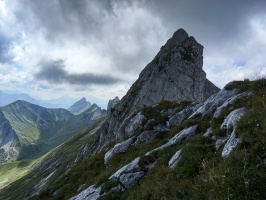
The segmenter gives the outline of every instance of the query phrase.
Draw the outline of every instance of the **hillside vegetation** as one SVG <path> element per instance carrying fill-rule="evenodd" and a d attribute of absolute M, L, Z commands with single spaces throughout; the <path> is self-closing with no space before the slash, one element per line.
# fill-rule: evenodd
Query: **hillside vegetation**
<path fill-rule="evenodd" d="M 0 174 L 0 177 L 6 173 L 11 174 L 11 173 L 18 174 L 22 169 L 24 172 L 23 176 L 11 179 L 10 180 L 10 176 L 6 176 L 8 182 L 3 185 L 9 185 L 0 191 L 0 199 L 22 199 L 27 198 L 32 195 L 41 190 L 48 187 L 49 185 L 53 185 L 56 180 L 61 177 L 66 173 L 74 166 L 78 163 L 90 156 L 92 152 L 92 148 L 95 144 L 97 137 L 97 131 L 102 124 L 105 119 L 106 118 L 102 118 L 95 121 L 85 129 L 79 132 L 63 144 L 55 148 L 40 158 L 26 162 L 27 160 L 22 161 L 18 161 L 10 163 L 4 163 L 0 164 L 1 172 L 3 168 L 7 165 L 17 165 L 12 167 L 12 171 L 10 170 L 10 166 Z"/>
<path fill-rule="evenodd" d="M 217 119 L 213 117 L 214 111 L 210 114 L 193 118 L 187 118 L 180 124 L 173 127 L 168 131 L 158 131 L 153 139 L 146 143 L 130 147 L 127 151 L 114 154 L 109 161 L 108 167 L 104 164 L 105 152 L 101 152 L 85 159 L 78 163 L 72 168 L 62 175 L 39 194 L 29 199 L 68 199 L 79 193 L 93 184 L 95 188 L 100 187 L 100 195 L 98 199 L 133 199 L 141 199 L 145 200 L 156 199 L 265 199 L 266 193 L 265 187 L 266 179 L 266 105 L 266 101 L 265 97 L 266 91 L 266 80 L 262 79 L 254 81 L 238 81 L 228 84 L 225 88 L 227 91 L 237 89 L 239 93 L 246 91 L 251 91 L 252 93 L 237 99 L 233 103 L 225 106 Z M 120 180 L 115 180 L 108 178 L 119 169 L 131 162 L 135 157 L 140 157 L 138 164 L 145 174 L 132 189 L 128 189 L 120 191 L 113 189 L 121 183 Z M 226 117 L 233 111 L 240 108 L 244 108 L 245 112 L 235 126 L 235 134 L 241 141 L 226 157 L 221 155 L 225 145 L 224 143 L 216 149 L 217 141 L 225 137 L 228 131 L 224 130 L 220 128 Z M 142 111 L 146 117 L 146 122 L 153 118 L 152 125 L 164 124 L 168 120 L 166 116 L 158 116 L 161 111 L 176 108 L 176 112 L 195 105 L 188 102 L 178 103 L 165 101 L 155 106 L 148 108 Z M 194 136 L 177 144 L 168 146 L 146 154 L 150 151 L 165 144 L 175 135 L 179 132 L 194 125 L 197 125 L 197 134 Z M 178 150 L 182 150 L 181 156 L 177 164 L 173 168 L 169 167 L 169 160 Z M 12 189 L 18 192 L 17 186 L 23 183 L 22 179 L 7 189 L 3 190 L 4 198 L 11 194 Z M 94 147 L 98 140 L 99 132 L 94 133 Z M 210 135 L 204 134 L 210 126 L 213 130 Z M 109 143 L 109 149 L 113 148 L 116 143 Z M 143 126 L 147 130 L 153 128 L 150 126 Z M 75 140 L 79 141 L 79 135 L 77 135 Z M 70 145 L 73 141 L 73 139 L 66 144 Z M 65 151 L 63 145 L 60 151 Z M 28 190 L 24 186 L 22 191 Z M 152 164 L 151 168 L 146 167 Z"/>
<path fill-rule="evenodd" d="M 0 149 L 0 161 L 4 162 L 18 160 L 36 158 L 43 155 L 53 148 L 59 145 L 84 128 L 88 127 L 92 120 L 96 119 L 105 115 L 105 112 L 95 105 L 89 109 L 78 115 L 74 115 L 66 109 L 49 109 L 23 101 L 18 101 L 0 108 Z"/>

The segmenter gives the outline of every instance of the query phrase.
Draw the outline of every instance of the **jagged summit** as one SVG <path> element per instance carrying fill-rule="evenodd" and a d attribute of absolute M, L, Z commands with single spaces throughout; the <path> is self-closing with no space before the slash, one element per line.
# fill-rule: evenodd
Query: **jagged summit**
<path fill-rule="evenodd" d="M 124 129 L 129 122 L 130 116 L 145 107 L 154 105 L 164 100 L 180 102 L 186 100 L 199 103 L 204 101 L 211 95 L 221 90 L 217 87 L 206 78 L 206 73 L 202 70 L 203 62 L 203 46 L 196 41 L 194 37 L 188 35 L 184 29 L 178 29 L 160 50 L 153 60 L 146 66 L 140 74 L 139 77 L 126 94 L 113 108 L 108 114 L 108 119 L 102 131 L 101 140 L 105 140 L 106 135 L 114 135 L 117 141 L 125 139 Z"/>
<path fill-rule="evenodd" d="M 119 103 L 120 100 L 119 97 L 116 96 L 114 99 L 110 100 L 109 101 L 107 107 L 107 112 L 110 113 L 112 108 L 118 103 Z"/>
<path fill-rule="evenodd" d="M 74 114 L 78 114 L 90 108 L 91 107 L 91 103 L 88 101 L 85 100 L 87 99 L 83 97 L 83 98 L 73 104 L 68 110 Z"/>

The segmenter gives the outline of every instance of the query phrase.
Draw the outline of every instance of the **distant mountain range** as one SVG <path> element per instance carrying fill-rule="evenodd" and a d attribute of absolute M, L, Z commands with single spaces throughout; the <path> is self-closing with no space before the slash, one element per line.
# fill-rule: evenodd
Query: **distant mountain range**
<path fill-rule="evenodd" d="M 4 106 L 19 100 L 27 101 L 27 102 L 48 108 L 64 108 L 66 109 L 70 107 L 76 100 L 68 96 L 63 96 L 59 98 L 48 100 L 41 100 L 30 97 L 28 94 L 24 93 L 18 93 L 12 94 L 5 92 L 0 91 L 0 106 Z"/>
<path fill-rule="evenodd" d="M 94 104 L 90 108 L 79 115 L 73 115 L 70 111 L 63 109 L 49 109 L 24 101 L 20 100 L 0 108 L 0 161 L 7 161 L 25 158 L 31 158 L 32 156 L 41 155 L 47 152 L 58 145 L 62 143 L 79 131 L 87 127 L 92 121 L 105 115 L 106 111 Z"/>

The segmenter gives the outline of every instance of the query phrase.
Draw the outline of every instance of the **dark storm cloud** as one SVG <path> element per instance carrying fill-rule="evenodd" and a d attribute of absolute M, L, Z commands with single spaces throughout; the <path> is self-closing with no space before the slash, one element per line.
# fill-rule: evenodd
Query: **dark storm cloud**
<path fill-rule="evenodd" d="M 94 84 L 105 85 L 114 84 L 122 81 L 121 80 L 121 79 L 106 75 L 98 75 L 90 73 L 74 74 L 68 73 L 64 68 L 64 63 L 62 60 L 45 62 L 40 63 L 41 70 L 34 76 L 38 79 L 45 80 L 54 83 L 68 83 L 78 85 L 83 85 Z"/>
<path fill-rule="evenodd" d="M 249 30 L 248 28 L 250 16 L 258 15 L 265 12 L 266 0 L 260 0 L 223 1 L 203 0 L 188 1 L 180 0 L 167 0 L 163 1 L 159 0 L 136 0 L 132 1 L 128 0 L 121 1 L 117 0 L 92 0 L 88 1 L 82 0 L 33 0 L 19 0 L 16 15 L 30 32 L 42 32 L 38 35 L 44 35 L 47 41 L 56 44 L 76 42 L 92 47 L 104 59 L 109 60 L 112 68 L 123 73 L 131 73 L 135 75 L 153 58 L 160 48 L 166 41 L 177 29 L 182 27 L 187 31 L 189 35 L 193 35 L 205 47 L 205 52 L 217 51 L 217 48 L 227 48 L 226 44 L 232 45 L 238 43 L 242 38 L 249 37 Z M 149 18 L 150 22 L 147 22 L 147 18 L 142 16 L 135 21 L 125 18 L 133 14 L 132 18 L 139 12 L 128 13 L 121 17 L 117 11 L 120 5 L 121 12 L 126 12 L 127 8 L 132 8 L 136 7 L 135 2 L 139 2 L 138 7 L 143 8 L 146 13 L 154 18 Z M 130 49 L 133 43 L 136 46 L 135 51 L 127 51 L 124 49 Z M 153 26 L 147 26 L 157 20 L 161 21 Z M 149 37 L 154 34 L 153 39 Z M 156 26 L 161 23 L 163 26 Z M 109 22 L 112 26 L 107 26 Z"/>
<path fill-rule="evenodd" d="M 146 42 L 149 35 L 148 30 L 140 24 L 136 26 L 132 26 L 132 22 L 124 23 L 133 27 L 130 31 L 116 25 L 108 27 L 108 20 L 112 22 L 118 19 L 117 24 L 121 22 L 115 11 L 117 5 L 127 8 L 133 6 L 134 2 L 138 2 L 138 0 L 127 1 L 109 0 L 92 0 L 88 1 L 58 0 L 33 0 L 23 0 L 18 2 L 16 13 L 17 17 L 28 31 L 36 32 L 40 32 L 45 36 L 46 40 L 52 43 L 65 43 L 71 41 L 80 42 L 89 46 L 97 46 L 102 45 L 104 49 L 98 50 L 112 62 L 112 67 L 124 72 L 138 70 L 144 67 L 141 63 L 149 57 L 150 52 L 146 47 Z M 119 45 L 122 43 L 126 45 L 127 41 L 121 41 L 121 38 L 131 38 L 131 41 L 138 45 L 138 51 L 127 53 Z M 161 31 L 157 30 L 153 33 L 160 32 Z M 117 35 L 114 39 L 113 35 Z"/>
<path fill-rule="evenodd" d="M 26 27 L 39 31 L 42 30 L 47 39 L 53 42 L 58 40 L 62 41 L 66 39 L 66 37 L 71 37 L 77 39 L 81 36 L 85 36 L 89 37 L 90 35 L 97 36 L 97 34 L 100 34 L 100 28 L 102 24 L 104 16 L 112 13 L 112 8 L 111 4 L 109 0 L 92 0 L 88 1 L 82 0 L 75 1 L 71 0 L 33 0 L 35 1 L 27 0 L 23 0 L 18 2 L 18 6 L 16 12 L 16 17 L 22 21 Z"/>
<path fill-rule="evenodd" d="M 234 39 L 239 35 L 246 34 L 250 16 L 265 14 L 266 2 L 265 0 L 252 0 L 230 1 L 196 0 L 197 1 L 170 0 L 162 1 L 158 0 L 151 1 L 145 1 L 147 6 L 155 15 L 160 16 L 164 23 L 168 25 L 171 32 L 175 32 L 176 28 L 181 27 L 200 40 L 202 40 L 206 43 L 211 43 L 216 42 L 221 44 L 224 41 Z"/>

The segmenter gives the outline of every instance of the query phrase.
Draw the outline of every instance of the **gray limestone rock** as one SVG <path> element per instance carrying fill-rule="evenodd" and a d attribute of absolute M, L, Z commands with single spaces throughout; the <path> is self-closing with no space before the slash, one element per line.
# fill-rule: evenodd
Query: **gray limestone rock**
<path fill-rule="evenodd" d="M 153 128 L 155 131 L 160 131 L 158 132 L 163 131 L 169 131 L 170 130 L 169 127 L 163 124 L 159 124 Z"/>
<path fill-rule="evenodd" d="M 217 108 L 213 116 L 215 118 L 219 117 L 220 114 L 223 109 L 228 106 L 233 104 L 235 101 L 236 100 L 242 97 L 246 96 L 251 95 L 251 92 L 244 92 L 240 94 L 236 94 L 225 101 L 222 105 Z"/>
<path fill-rule="evenodd" d="M 140 157 L 135 158 L 132 162 L 131 162 L 120 169 L 112 175 L 111 175 L 109 179 L 115 179 L 113 178 L 119 179 L 121 175 L 122 176 L 124 174 L 139 172 L 141 170 L 139 165 L 138 164 L 138 163 L 140 159 Z"/>
<path fill-rule="evenodd" d="M 124 187 L 120 184 L 118 184 L 118 185 L 110 189 L 113 191 L 116 191 L 121 192 L 125 191 L 125 187 Z"/>
<path fill-rule="evenodd" d="M 178 162 L 179 161 L 182 150 L 181 149 L 179 150 L 173 155 L 168 164 L 170 168 L 174 168 Z"/>
<path fill-rule="evenodd" d="M 211 126 L 210 129 L 209 127 L 203 135 L 205 137 L 209 137 L 213 132 Z"/>
<path fill-rule="evenodd" d="M 135 140 L 135 139 L 133 136 L 132 138 L 128 138 L 130 139 L 124 141 L 120 143 L 118 143 L 111 149 L 107 152 L 106 153 L 104 158 L 104 162 L 107 167 L 109 161 L 113 155 L 118 153 L 125 152 L 127 151 L 130 146 Z"/>
<path fill-rule="evenodd" d="M 140 131 L 141 126 L 142 128 L 142 123 L 145 118 L 143 114 L 140 111 L 136 116 L 131 119 L 129 123 L 125 128 L 125 134 L 129 137 L 133 137 L 131 136 L 135 135 L 139 133 L 136 131 Z"/>
<path fill-rule="evenodd" d="M 100 197 L 100 193 L 101 189 L 100 187 L 96 188 L 95 189 L 95 185 L 93 185 L 89 187 L 77 195 L 69 199 L 70 200 L 96 200 Z"/>
<path fill-rule="evenodd" d="M 225 157 L 227 157 L 235 146 L 241 141 L 235 137 L 235 125 L 237 121 L 241 118 L 244 113 L 244 108 L 240 108 L 230 112 L 230 113 L 224 120 L 220 128 L 225 130 L 227 133 L 225 137 L 220 138 L 216 140 L 215 144 L 215 148 L 217 149 L 223 144 L 226 142 L 227 142 L 223 150 L 222 156 Z"/>
<path fill-rule="evenodd" d="M 134 187 L 134 186 L 138 184 L 139 181 L 145 174 L 144 170 L 143 172 L 142 170 L 138 163 L 140 159 L 140 157 L 137 157 L 130 163 L 126 165 L 120 169 L 111 176 L 108 178 L 111 180 L 115 180 L 115 179 L 119 180 L 122 185 L 125 189 L 129 189 Z"/>
<path fill-rule="evenodd" d="M 185 119 L 193 113 L 193 108 L 186 108 L 172 116 L 169 120 L 170 127 L 171 126 L 173 126 L 181 124 Z"/>
<path fill-rule="evenodd" d="M 241 142 L 242 141 L 238 138 L 236 138 L 235 131 L 233 131 L 230 136 L 230 137 L 226 143 L 223 149 L 222 153 L 222 157 L 225 158 L 229 156 L 232 151 L 237 145 L 237 144 Z"/>
<path fill-rule="evenodd" d="M 146 143 L 153 139 L 156 135 L 156 131 L 152 130 L 153 131 L 144 131 L 137 137 L 135 142 L 134 142 L 133 146 L 137 146 L 143 143 Z"/>
<path fill-rule="evenodd" d="M 16 158 L 19 154 L 20 147 L 21 145 L 19 139 L 17 135 L 14 131 L 9 121 L 5 118 L 5 117 L 1 110 L 0 113 L 0 162 L 4 161 L 8 161 L 14 158 Z"/>
<path fill-rule="evenodd" d="M 231 112 L 230 113 L 226 118 L 222 124 L 221 127 L 221 129 L 224 129 L 228 131 L 233 130 L 237 121 L 241 118 L 244 113 L 244 108 L 240 108 L 238 109 L 237 109 Z"/>
<path fill-rule="evenodd" d="M 139 172 L 131 173 L 121 175 L 119 179 L 120 181 L 126 189 L 130 189 L 134 187 L 134 186 L 138 184 L 139 180 L 146 174 L 142 171 Z"/>
<path fill-rule="evenodd" d="M 178 29 L 173 35 L 161 49 L 155 57 L 143 70 L 136 81 L 131 87 L 125 96 L 116 105 L 108 115 L 107 121 L 101 132 L 100 141 L 100 146 L 103 146 L 103 143 L 107 143 L 114 138 L 118 141 L 122 141 L 131 136 L 126 136 L 125 129 L 130 122 L 130 116 L 134 113 L 138 112 L 146 106 L 151 106 L 157 104 L 163 100 L 175 101 L 180 102 L 184 100 L 188 100 L 194 102 L 203 102 L 206 98 L 220 90 L 209 81 L 206 78 L 206 73 L 202 70 L 203 62 L 203 46 L 196 41 L 194 37 L 188 35 L 183 29 Z"/>
<path fill-rule="evenodd" d="M 226 136 L 221 138 L 220 138 L 216 140 L 215 145 L 216 150 L 218 150 L 222 144 L 223 145 L 229 138 L 229 135 Z"/>
<path fill-rule="evenodd" d="M 120 101 L 120 99 L 116 96 L 114 99 L 110 100 L 109 101 L 107 107 L 107 111 L 108 113 L 112 111 L 110 110 L 115 107 L 115 105 L 119 103 Z"/>
<path fill-rule="evenodd" d="M 177 144 L 181 144 L 184 141 L 189 139 L 193 136 L 197 134 L 197 125 L 194 125 L 190 127 L 181 131 L 169 140 L 168 142 L 161 146 L 146 153 L 145 155 L 148 155 L 154 151 L 155 151 L 166 148 L 166 147 Z"/>
<path fill-rule="evenodd" d="M 237 94 L 237 90 L 226 90 L 224 89 L 222 90 L 216 94 L 215 94 L 205 101 L 202 106 L 197 109 L 189 118 L 203 117 L 207 115 L 210 115 L 214 110 L 215 112 L 216 108 L 220 106 L 230 98 L 236 95 Z"/>

